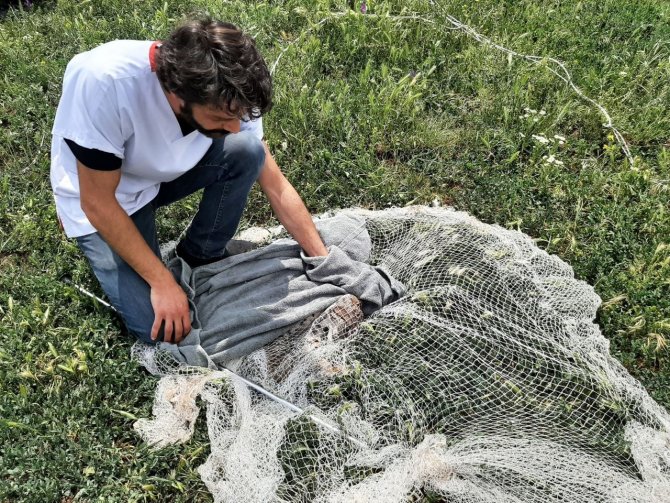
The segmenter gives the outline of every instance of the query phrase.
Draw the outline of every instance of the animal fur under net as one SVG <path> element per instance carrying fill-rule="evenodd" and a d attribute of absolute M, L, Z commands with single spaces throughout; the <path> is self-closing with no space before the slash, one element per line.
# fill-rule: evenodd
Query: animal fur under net
<path fill-rule="evenodd" d="M 180 366 L 153 349 L 137 345 L 132 353 L 153 373 L 163 376 L 157 389 L 153 420 L 140 420 L 135 427 L 148 442 L 160 446 L 189 439 L 198 410 L 194 398 L 199 395 L 205 403 L 211 455 L 198 471 L 216 501 L 245 502 L 296 501 L 345 502 L 670 502 L 670 417 L 609 353 L 608 343 L 593 322 L 600 300 L 589 285 L 575 279 L 569 265 L 537 248 L 527 235 L 483 223 L 466 214 L 446 209 L 424 207 L 373 212 L 350 210 L 363 217 L 372 241 L 372 263 L 382 266 L 407 287 L 407 295 L 364 319 L 355 298 L 346 296 L 311 323 L 234 363 L 230 369 L 305 410 L 300 414 L 261 395 L 227 373 Z M 337 428 L 340 434 L 322 426 L 314 417 Z"/>

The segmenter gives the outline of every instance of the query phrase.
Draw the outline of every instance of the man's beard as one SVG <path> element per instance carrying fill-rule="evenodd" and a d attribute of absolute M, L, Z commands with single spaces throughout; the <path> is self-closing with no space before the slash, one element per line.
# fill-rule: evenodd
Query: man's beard
<path fill-rule="evenodd" d="M 191 103 L 184 102 L 179 112 L 179 117 L 197 131 L 206 136 L 213 139 L 222 138 L 231 133 L 230 131 L 223 129 L 209 129 L 205 128 L 196 121 L 194 117 Z"/>

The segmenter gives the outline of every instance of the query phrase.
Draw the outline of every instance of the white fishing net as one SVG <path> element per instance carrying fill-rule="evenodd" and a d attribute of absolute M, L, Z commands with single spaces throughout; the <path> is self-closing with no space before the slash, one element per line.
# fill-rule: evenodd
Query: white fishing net
<path fill-rule="evenodd" d="M 205 403 L 211 455 L 198 471 L 216 501 L 237 502 L 308 501 L 331 502 L 670 502 L 670 417 L 609 353 L 607 341 L 593 322 L 600 300 L 590 286 L 574 278 L 570 266 L 539 249 L 527 235 L 481 222 L 467 214 L 443 208 L 419 207 L 381 211 L 348 210 L 364 217 L 373 244 L 372 263 L 382 266 L 407 287 L 407 295 L 364 319 L 356 299 L 346 295 L 328 311 L 229 367 L 234 371 L 305 411 L 300 413 L 256 391 L 223 369 L 216 371 L 180 366 L 149 347 L 136 345 L 132 354 L 153 373 L 160 376 L 153 419 L 137 421 L 136 428 L 146 441 L 158 446 L 188 440 L 198 413 L 195 398 L 199 395 Z"/>

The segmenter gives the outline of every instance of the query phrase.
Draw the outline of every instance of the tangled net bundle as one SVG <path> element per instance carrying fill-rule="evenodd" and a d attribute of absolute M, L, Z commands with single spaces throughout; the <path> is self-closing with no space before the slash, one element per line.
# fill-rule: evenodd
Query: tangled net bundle
<path fill-rule="evenodd" d="M 609 353 L 609 345 L 594 322 L 600 299 L 588 284 L 575 279 L 569 265 L 539 249 L 527 235 L 480 222 L 468 214 L 443 208 L 421 207 L 380 211 L 346 210 L 363 217 L 372 242 L 372 264 L 380 265 L 407 287 L 407 295 L 364 319 L 355 299 L 345 299 L 311 323 L 234 363 L 231 370 L 305 410 L 300 414 L 254 391 L 229 373 L 179 365 L 158 351 L 137 344 L 133 355 L 154 374 L 163 376 L 156 392 L 153 420 L 139 420 L 135 427 L 146 440 L 158 447 L 190 438 L 198 411 L 196 396 L 204 401 L 212 453 L 198 471 L 216 501 L 236 502 L 305 501 L 332 502 L 670 502 L 670 417 Z"/>

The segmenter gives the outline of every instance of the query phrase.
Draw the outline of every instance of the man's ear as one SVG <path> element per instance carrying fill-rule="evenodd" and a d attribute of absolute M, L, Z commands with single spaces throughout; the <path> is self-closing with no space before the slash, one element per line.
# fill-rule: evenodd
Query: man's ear
<path fill-rule="evenodd" d="M 173 92 L 171 91 L 165 91 L 165 92 L 168 97 L 170 101 L 180 106 L 184 106 L 185 102 L 185 101 Z"/>
<path fill-rule="evenodd" d="M 185 100 L 179 98 L 176 94 L 172 92 L 167 92 L 168 101 L 170 102 L 171 106 L 176 113 L 180 113 L 184 110 L 185 106 Z"/>

